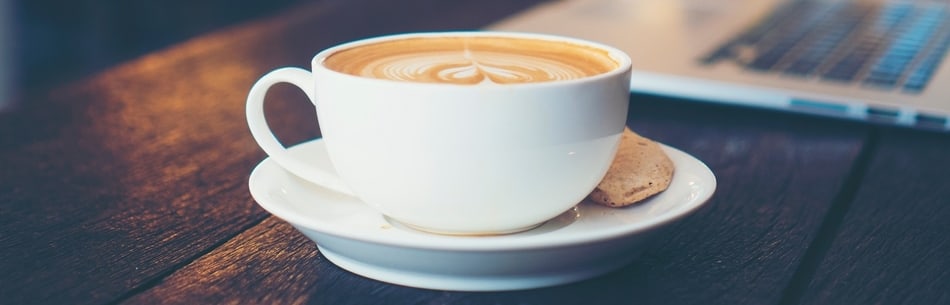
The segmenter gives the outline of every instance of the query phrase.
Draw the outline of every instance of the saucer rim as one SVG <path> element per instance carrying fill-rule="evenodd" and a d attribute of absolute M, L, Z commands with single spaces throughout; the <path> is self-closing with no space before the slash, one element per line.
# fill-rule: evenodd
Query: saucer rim
<path fill-rule="evenodd" d="M 491 236 L 457 236 L 422 233 L 412 238 L 398 238 L 394 240 L 385 236 L 350 232 L 326 222 L 307 217 L 271 201 L 271 197 L 267 191 L 254 185 L 269 184 L 283 184 L 290 180 L 296 183 L 309 183 L 283 169 L 270 158 L 266 158 L 256 165 L 250 175 L 248 185 L 252 196 L 258 205 L 273 215 L 295 226 L 301 226 L 311 230 L 341 238 L 371 243 L 419 249 L 459 251 L 511 251 L 556 248 L 622 238 L 653 230 L 680 219 L 690 214 L 707 203 L 715 192 L 717 182 L 715 176 L 706 164 L 689 154 L 662 143 L 658 143 L 670 157 L 675 167 L 672 184 L 683 179 L 685 162 L 698 170 L 692 175 L 700 177 L 706 186 L 687 202 L 676 208 L 646 220 L 608 228 L 598 228 L 584 234 L 571 234 L 567 236 L 557 236 L 557 230 L 545 235 L 523 235 L 519 233 Z M 304 149 L 308 146 L 323 146 L 323 140 L 319 138 L 292 146 L 287 150 Z M 274 181 L 285 181 L 284 183 L 261 181 L 264 172 L 272 171 L 286 175 Z M 379 213 L 366 206 L 367 212 Z M 610 208 L 622 212 L 624 208 Z M 648 204 L 651 199 L 637 206 Z M 593 204 L 588 201 L 579 204 Z M 324 192 L 334 192 L 326 188 Z M 351 197 L 355 202 L 360 199 Z"/>

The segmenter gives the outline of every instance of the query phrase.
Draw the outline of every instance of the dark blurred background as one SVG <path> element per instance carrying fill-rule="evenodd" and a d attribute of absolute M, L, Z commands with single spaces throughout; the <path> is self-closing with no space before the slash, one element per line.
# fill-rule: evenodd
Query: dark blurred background
<path fill-rule="evenodd" d="M 35 91 L 95 73 L 115 64 L 196 36 L 251 19 L 269 15 L 305 2 L 322 1 L 285 0 L 48 0 L 0 0 L 0 31 L 6 25 L 9 38 L 5 40 L 0 32 L 0 43 L 10 62 L 7 66 L 10 87 L 17 91 Z M 0 58 L 0 69 L 5 67 Z"/>

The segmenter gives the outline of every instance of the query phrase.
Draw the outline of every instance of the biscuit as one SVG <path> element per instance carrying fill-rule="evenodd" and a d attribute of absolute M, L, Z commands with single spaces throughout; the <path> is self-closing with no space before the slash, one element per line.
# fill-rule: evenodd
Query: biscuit
<path fill-rule="evenodd" d="M 612 207 L 622 207 L 631 205 L 666 190 L 672 180 L 674 172 L 674 164 L 658 144 L 633 132 L 629 128 L 625 128 L 616 156 L 604 178 L 589 196 L 591 200 L 600 204 Z"/>

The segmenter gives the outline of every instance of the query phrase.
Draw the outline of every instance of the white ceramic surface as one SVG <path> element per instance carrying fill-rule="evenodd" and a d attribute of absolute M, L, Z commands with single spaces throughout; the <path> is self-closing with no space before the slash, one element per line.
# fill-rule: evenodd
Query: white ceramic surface
<path fill-rule="evenodd" d="M 344 193 L 355 194 L 370 206 L 388 216 L 432 231 L 471 234 L 517 231 L 535 226 L 564 212 L 582 200 L 604 176 L 616 150 L 627 116 L 629 100 L 630 59 L 619 50 L 595 43 L 568 38 L 534 34 L 485 32 L 416 33 L 374 38 L 344 44 L 320 52 L 312 60 L 312 72 L 296 68 L 282 68 L 263 76 L 250 90 L 247 102 L 247 119 L 252 135 L 275 162 L 302 178 Z M 354 76 L 334 71 L 323 65 L 325 59 L 340 51 L 379 41 L 426 37 L 469 37 L 473 36 L 502 37 L 556 41 L 571 45 L 586 45 L 602 50 L 617 63 L 617 69 L 584 78 L 537 83 L 460 85 L 405 82 Z M 336 172 L 329 173 L 290 156 L 268 128 L 263 111 L 264 96 L 270 86 L 280 82 L 290 83 L 302 89 L 314 104 L 321 132 Z M 315 124 L 301 128 L 316 128 Z"/>
<path fill-rule="evenodd" d="M 675 177 L 667 190 L 639 205 L 625 208 L 609 208 L 585 202 L 532 230 L 508 235 L 484 236 L 453 236 L 432 234 L 410 229 L 388 219 L 356 198 L 338 193 L 307 182 L 285 171 L 271 159 L 265 159 L 252 172 L 249 183 L 251 194 L 264 209 L 289 223 L 314 241 L 325 257 L 342 268 L 367 277 L 394 284 L 431 289 L 469 291 L 491 291 L 535 288 L 572 282 L 593 277 L 621 267 L 638 256 L 642 243 L 650 234 L 697 209 L 711 197 L 716 187 L 715 176 L 702 162 L 679 150 L 663 146 L 676 166 Z M 306 160 L 310 165 L 333 171 L 322 140 L 315 140 L 289 148 L 289 152 Z"/>

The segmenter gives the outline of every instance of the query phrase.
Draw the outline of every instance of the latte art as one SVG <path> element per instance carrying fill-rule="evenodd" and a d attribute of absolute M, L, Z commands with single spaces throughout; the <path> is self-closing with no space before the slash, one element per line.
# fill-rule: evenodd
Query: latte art
<path fill-rule="evenodd" d="M 539 82 L 581 78 L 587 75 L 586 71 L 562 62 L 543 58 L 514 54 L 490 52 L 446 52 L 445 54 L 423 53 L 410 54 L 402 56 L 387 57 L 366 63 L 362 70 L 352 74 L 378 78 L 405 81 L 468 84 L 490 83 L 501 84 Z"/>
<path fill-rule="evenodd" d="M 324 63 L 329 69 L 358 76 L 399 81 L 474 85 L 479 84 L 511 84 L 545 82 L 576 79 L 604 73 L 614 69 L 619 65 L 603 50 L 574 44 L 533 39 L 489 37 L 425 37 L 383 42 L 356 47 L 339 52 L 328 57 Z"/>

